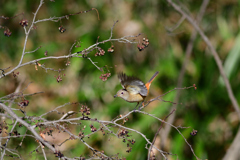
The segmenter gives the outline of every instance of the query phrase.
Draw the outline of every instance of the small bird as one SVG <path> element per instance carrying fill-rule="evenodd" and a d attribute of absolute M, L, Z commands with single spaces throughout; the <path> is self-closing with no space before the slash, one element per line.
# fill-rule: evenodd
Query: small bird
<path fill-rule="evenodd" d="M 131 77 L 123 73 L 120 73 L 119 72 L 118 77 L 123 88 L 124 89 L 119 90 L 114 97 L 114 98 L 119 97 L 123 99 L 128 102 L 132 103 L 137 102 L 137 106 L 135 108 L 139 105 L 140 102 L 142 102 L 142 106 L 144 106 L 144 100 L 148 95 L 151 83 L 159 73 L 158 70 L 146 84 L 139 79 L 135 77 L 131 76 Z"/>

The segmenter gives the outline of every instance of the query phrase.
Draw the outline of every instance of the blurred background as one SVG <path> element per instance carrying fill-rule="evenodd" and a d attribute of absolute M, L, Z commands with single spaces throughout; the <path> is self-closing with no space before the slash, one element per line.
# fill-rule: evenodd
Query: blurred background
<path fill-rule="evenodd" d="M 40 9 L 36 19 L 42 19 L 67 15 L 96 8 L 99 13 L 99 19 L 96 10 L 72 16 L 59 22 L 46 22 L 38 23 L 29 35 L 26 51 L 31 51 L 41 46 L 36 52 L 25 56 L 23 62 L 43 57 L 46 50 L 49 56 L 68 55 L 70 48 L 75 41 L 82 47 L 74 47 L 72 53 L 80 51 L 100 41 L 109 39 L 111 28 L 116 20 L 120 20 L 113 29 L 113 39 L 125 36 L 143 34 L 136 38 L 136 42 L 141 42 L 144 37 L 149 39 L 150 45 L 141 52 L 137 49 L 137 44 L 128 44 L 116 42 L 108 42 L 98 46 L 106 51 L 104 56 L 94 56 L 97 51 L 95 50 L 88 55 L 98 66 L 110 71 L 111 75 L 105 82 L 99 78 L 102 74 L 88 59 L 80 58 L 70 58 L 70 65 L 66 66 L 67 59 L 53 60 L 46 60 L 39 62 L 49 68 L 66 69 L 60 73 L 63 80 L 58 84 L 56 77 L 60 74 L 51 71 L 47 72 L 41 68 L 35 69 L 35 65 L 29 65 L 18 69 L 19 74 L 16 79 L 11 74 L 0 80 L 0 97 L 14 92 L 19 83 L 23 81 L 22 88 L 26 87 L 29 82 L 32 82 L 23 93 L 45 92 L 41 94 L 29 97 L 30 104 L 25 110 L 29 116 L 38 116 L 68 102 L 79 102 L 88 106 L 91 110 L 91 117 L 103 120 L 111 120 L 120 114 L 124 115 L 133 109 L 136 104 L 127 102 L 119 98 L 114 100 L 113 96 L 121 87 L 117 77 L 117 72 L 121 72 L 138 77 L 146 83 L 155 72 L 159 70 L 159 74 L 152 84 L 148 100 L 177 87 L 178 79 L 193 28 L 186 20 L 175 29 L 171 31 L 182 17 L 165 0 L 153 0 L 139 1 L 127 0 L 117 1 L 105 0 L 99 1 L 95 0 L 83 1 L 67 0 L 58 0 L 54 2 L 47 0 Z M 181 90 L 179 101 L 183 105 L 177 105 L 176 116 L 173 124 L 176 126 L 191 127 L 180 130 L 191 145 L 198 157 L 202 159 L 220 159 L 224 156 L 238 129 L 239 121 L 230 101 L 224 84 L 220 77 L 219 71 L 213 58 L 205 43 L 198 35 L 193 44 L 193 50 L 184 75 L 182 87 L 196 85 L 197 89 Z M 239 62 L 240 56 L 240 36 L 239 32 L 240 20 L 239 9 L 240 1 L 234 0 L 222 0 L 209 3 L 202 19 L 200 26 L 216 49 L 224 65 L 225 71 L 230 81 L 234 94 L 240 103 L 240 66 Z M 3 35 L 4 29 L 1 29 L 0 40 L 0 68 L 15 67 L 20 59 L 25 38 L 24 30 L 18 23 L 23 19 L 27 19 L 30 25 L 33 17 L 32 13 L 36 11 L 40 1 L 20 0 L 22 1 L 0 0 L 0 14 L 9 17 L 24 12 L 24 14 L 8 20 L 0 19 L 0 25 L 9 28 L 12 34 L 9 38 Z M 120 158 L 143 160 L 147 158 L 148 151 L 145 147 L 146 141 L 138 134 L 131 132 L 132 137 L 136 142 L 132 147 L 132 151 L 127 153 L 127 144 L 112 135 L 103 136 L 100 131 L 83 140 L 98 150 L 104 150 L 105 155 L 115 155 L 119 153 Z M 165 140 L 164 151 L 177 155 L 170 155 L 168 159 L 196 159 L 181 135 L 173 128 Z M 125 125 L 141 132 L 151 141 L 161 124 L 156 119 L 138 113 L 130 114 L 129 120 Z M 87 158 L 92 152 L 79 141 L 73 140 L 59 147 L 64 155 L 72 157 L 83 155 Z M 154 101 L 143 110 L 163 119 L 172 111 L 173 103 L 158 101 Z M 30 138 L 25 138 L 20 152 L 23 158 L 37 159 L 43 155 L 35 152 L 31 153 L 36 147 L 36 142 Z M 202 1 L 187 0 L 177 2 L 195 19 L 199 11 Z M 61 133 L 54 133 L 56 138 L 50 140 L 58 145 L 68 136 Z M 163 100 L 174 102 L 176 90 L 164 96 Z M 70 105 L 59 110 L 63 112 L 72 110 L 77 111 L 80 106 Z M 44 118 L 51 120 L 59 119 L 61 115 L 53 113 Z M 14 147 L 21 142 L 21 138 L 14 141 L 10 141 L 9 145 Z M 90 133 L 90 122 L 82 122 L 86 124 L 85 132 Z M 156 140 L 155 145 L 159 147 L 162 140 L 159 135 Z M 60 33 L 58 29 L 59 25 L 67 29 L 64 33 Z M 114 53 L 108 53 L 107 49 L 114 45 Z M 190 135 L 193 129 L 199 131 L 195 137 Z M 81 125 L 71 130 L 78 132 Z M 19 128 L 20 133 L 25 134 L 24 128 Z M 13 104 L 12 108 L 18 108 L 17 104 Z M 48 156 L 53 156 L 50 151 Z M 162 157 L 158 153 L 157 158 Z"/>

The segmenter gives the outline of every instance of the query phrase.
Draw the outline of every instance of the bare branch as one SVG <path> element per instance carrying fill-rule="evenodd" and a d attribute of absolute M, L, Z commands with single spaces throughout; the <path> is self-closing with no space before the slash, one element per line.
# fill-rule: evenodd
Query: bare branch
<path fill-rule="evenodd" d="M 227 89 L 228 95 L 232 103 L 234 108 L 238 115 L 239 120 L 240 118 L 240 111 L 239 106 L 235 97 L 232 90 L 231 86 L 227 77 L 224 71 L 221 59 L 219 58 L 218 54 L 212 44 L 208 38 L 201 29 L 195 21 L 187 14 L 183 11 L 181 7 L 180 7 L 171 0 L 166 0 L 173 8 L 181 14 L 186 17 L 186 18 L 192 25 L 197 31 L 205 42 L 209 48 L 216 62 L 220 73 L 223 79 Z"/>
<path fill-rule="evenodd" d="M 1 156 L 1 160 L 3 160 L 5 153 L 7 145 L 10 139 L 11 138 L 8 138 L 5 144 L 5 146 L 2 152 Z M 10 134 L 11 134 L 16 126 L 16 124 L 19 122 L 16 120 L 10 132 Z"/>
<path fill-rule="evenodd" d="M 25 126 L 35 137 L 35 138 L 41 142 L 51 150 L 54 152 L 56 152 L 56 149 L 50 144 L 43 139 L 42 138 L 41 136 L 37 134 L 37 133 L 34 129 L 34 127 L 30 125 L 26 122 L 20 118 L 9 108 L 4 104 L 0 103 L 0 106 L 10 115 L 17 121 L 15 122 L 18 122 Z"/>
<path fill-rule="evenodd" d="M 156 140 L 157 136 L 158 135 L 160 131 L 163 126 L 163 122 L 162 122 L 158 130 L 155 134 L 154 138 L 150 147 L 149 146 L 148 155 L 148 160 L 150 159 L 151 154 L 152 150 L 152 146 L 153 146 Z M 177 110 L 175 109 L 173 110 L 165 117 L 163 121 L 166 121 L 167 118 Z"/>
<path fill-rule="evenodd" d="M 177 87 L 181 87 L 183 82 L 184 74 L 185 76 L 186 67 L 189 62 L 190 57 L 192 53 L 193 48 L 193 44 L 196 38 L 197 34 L 197 30 L 195 28 L 192 32 L 191 37 L 188 43 L 187 48 L 185 52 L 186 52 L 183 63 L 181 68 L 180 73 L 178 77 L 178 81 Z M 204 0 L 201 5 L 200 10 L 197 16 L 197 22 L 195 23 L 200 23 L 202 19 L 206 9 L 209 2 L 209 0 Z M 169 134 L 171 129 L 169 126 L 166 126 L 161 135 L 161 139 L 162 139 L 161 143 L 161 147 L 163 147 L 165 143 L 165 141 Z M 180 96 L 180 90 L 177 90 L 176 95 L 174 101 L 177 105 L 178 104 Z M 172 124 L 174 122 L 176 114 L 176 111 L 168 120 L 168 122 Z M 178 106 L 176 105 L 177 106 L 172 106 L 171 110 Z M 183 15 L 181 16 L 185 17 L 187 16 Z"/>

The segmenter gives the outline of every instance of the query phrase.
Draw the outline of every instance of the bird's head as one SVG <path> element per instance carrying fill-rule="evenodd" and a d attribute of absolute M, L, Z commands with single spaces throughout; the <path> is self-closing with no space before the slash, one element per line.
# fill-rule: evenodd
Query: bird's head
<path fill-rule="evenodd" d="M 128 90 L 123 89 L 119 90 L 116 94 L 115 96 L 114 94 L 114 98 L 119 97 L 127 101 L 129 96 L 129 92 L 127 91 Z"/>

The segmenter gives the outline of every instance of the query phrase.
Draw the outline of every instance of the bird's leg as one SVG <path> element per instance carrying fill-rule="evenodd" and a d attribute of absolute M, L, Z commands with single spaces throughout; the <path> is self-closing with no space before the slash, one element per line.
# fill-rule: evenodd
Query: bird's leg
<path fill-rule="evenodd" d="M 138 110 L 139 110 L 139 112 L 142 105 L 144 109 L 144 100 L 139 107 Z"/>
<path fill-rule="evenodd" d="M 138 102 L 134 109 L 134 113 L 136 109 L 139 104 L 139 102 Z"/>

